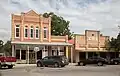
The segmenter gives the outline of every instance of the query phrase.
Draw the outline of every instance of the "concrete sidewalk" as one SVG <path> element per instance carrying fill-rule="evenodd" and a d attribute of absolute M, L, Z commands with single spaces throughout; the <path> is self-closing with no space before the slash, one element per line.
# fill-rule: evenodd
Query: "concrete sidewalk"
<path fill-rule="evenodd" d="M 21 67 L 32 66 L 36 66 L 36 64 L 15 64 L 15 67 Z M 77 65 L 77 63 L 69 63 L 69 66 L 73 66 Z"/>

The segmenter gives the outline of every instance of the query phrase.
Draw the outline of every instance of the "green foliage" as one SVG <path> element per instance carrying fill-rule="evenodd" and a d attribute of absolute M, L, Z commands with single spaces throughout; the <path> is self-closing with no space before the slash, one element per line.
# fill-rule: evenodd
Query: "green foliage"
<path fill-rule="evenodd" d="M 12 52 L 11 54 L 11 48 L 12 50 L 11 45 L 11 41 L 7 41 L 4 45 L 3 48 L 7 56 L 11 56 Z"/>
<path fill-rule="evenodd" d="M 109 46 L 108 50 L 109 49 L 111 51 L 119 52 L 120 50 L 120 32 L 117 37 L 118 38 L 111 38 L 111 39 L 108 44 Z"/>
<path fill-rule="evenodd" d="M 3 41 L 1 39 L 0 41 L 0 52 L 2 52 L 3 45 Z"/>
<path fill-rule="evenodd" d="M 7 41 L 3 46 L 3 42 L 4 41 L 0 40 L 0 44 L 1 42 L 0 47 L 0 53 L 5 53 L 5 55 L 10 56 L 11 54 L 11 41 Z"/>
<path fill-rule="evenodd" d="M 0 48 L 4 47 L 3 46 L 3 42 L 4 43 L 1 39 L 0 42 Z"/>
<path fill-rule="evenodd" d="M 51 34 L 54 35 L 59 36 L 63 36 L 68 35 L 68 39 L 71 39 L 73 35 L 74 34 L 70 32 L 69 25 L 70 22 L 65 20 L 64 19 L 63 17 L 55 15 L 53 12 L 49 12 L 51 13 L 44 13 L 43 16 L 44 17 L 46 18 L 51 17 Z"/>

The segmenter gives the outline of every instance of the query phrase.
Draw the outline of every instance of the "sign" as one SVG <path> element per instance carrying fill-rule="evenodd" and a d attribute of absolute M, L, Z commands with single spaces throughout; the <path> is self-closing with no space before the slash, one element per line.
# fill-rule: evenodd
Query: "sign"
<path fill-rule="evenodd" d="M 34 51 L 37 52 L 39 51 L 39 47 L 34 47 Z"/>

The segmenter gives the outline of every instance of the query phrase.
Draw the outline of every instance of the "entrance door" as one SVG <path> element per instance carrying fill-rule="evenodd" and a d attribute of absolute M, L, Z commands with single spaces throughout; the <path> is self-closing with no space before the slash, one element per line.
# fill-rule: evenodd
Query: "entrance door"
<path fill-rule="evenodd" d="M 32 64 L 36 63 L 35 52 L 29 52 L 29 63 Z"/>
<path fill-rule="evenodd" d="M 42 59 L 42 50 L 41 50 L 37 52 L 37 59 Z"/>

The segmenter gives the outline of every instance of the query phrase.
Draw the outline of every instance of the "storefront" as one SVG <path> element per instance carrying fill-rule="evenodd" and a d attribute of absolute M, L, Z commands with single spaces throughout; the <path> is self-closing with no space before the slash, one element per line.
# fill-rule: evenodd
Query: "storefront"
<path fill-rule="evenodd" d="M 20 43 L 21 42 L 18 43 L 12 42 L 12 56 L 15 56 L 17 59 L 17 63 L 28 63 L 29 64 L 34 63 L 37 61 L 35 60 L 41 59 L 46 56 L 61 55 L 63 55 L 67 57 L 68 58 L 69 58 L 68 55 L 69 51 L 68 53 L 68 47 L 72 47 L 72 45 L 68 43 L 22 43 L 24 42 Z M 35 51 L 36 46 L 38 49 L 38 51 Z M 73 61 L 72 59 L 71 61 Z M 71 50 L 72 52 L 72 49 Z"/>

